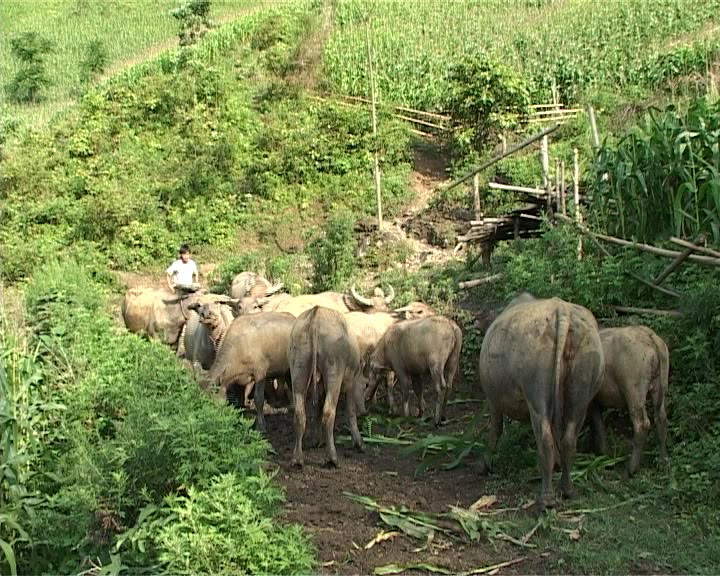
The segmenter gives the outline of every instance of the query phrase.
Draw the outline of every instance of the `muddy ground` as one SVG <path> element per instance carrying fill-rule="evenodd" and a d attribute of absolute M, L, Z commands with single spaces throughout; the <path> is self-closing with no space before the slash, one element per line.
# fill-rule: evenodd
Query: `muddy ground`
<path fill-rule="evenodd" d="M 475 542 L 448 539 L 438 536 L 429 544 L 402 534 L 366 549 L 366 545 L 382 530 L 391 531 L 381 520 L 377 512 L 368 510 L 342 494 L 348 492 L 369 497 L 386 506 L 405 506 L 413 511 L 438 513 L 448 512 L 450 506 L 468 507 L 485 494 L 486 478 L 479 473 L 477 460 L 453 470 L 432 470 L 414 477 L 419 457 L 401 455 L 403 447 L 368 444 L 362 454 L 351 449 L 348 443 L 338 443 L 339 469 L 328 469 L 324 448 L 304 448 L 305 466 L 301 471 L 290 466 L 294 437 L 291 413 L 268 416 L 268 437 L 276 453 L 271 460 L 280 468 L 276 479 L 285 488 L 287 500 L 282 514 L 285 520 L 303 525 L 316 547 L 320 574 L 372 574 L 377 567 L 393 564 L 428 563 L 457 573 L 472 570 L 525 556 L 525 561 L 499 570 L 499 574 L 541 573 L 548 556 L 544 550 L 524 550 L 512 545 L 485 539 Z M 470 422 L 480 408 L 478 403 L 449 405 L 448 414 L 451 424 L 437 433 L 455 433 Z M 516 493 L 498 494 L 497 507 L 521 506 L 533 497 L 536 486 L 518 484 Z M 344 415 L 337 415 L 336 440 L 348 434 Z M 374 425 L 373 434 L 382 433 L 381 425 Z M 405 426 L 412 430 L 412 422 Z M 423 430 L 432 430 L 427 424 Z"/>

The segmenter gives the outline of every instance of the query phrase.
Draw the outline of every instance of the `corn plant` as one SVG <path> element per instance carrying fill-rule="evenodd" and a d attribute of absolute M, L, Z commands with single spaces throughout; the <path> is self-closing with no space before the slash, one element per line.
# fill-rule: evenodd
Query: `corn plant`
<path fill-rule="evenodd" d="M 655 110 L 648 112 L 641 124 L 623 136 L 615 147 L 606 146 L 600 151 L 597 166 L 597 178 L 593 186 L 595 217 L 611 232 L 625 237 L 634 236 L 641 240 L 653 240 L 659 236 L 693 237 L 703 233 L 716 244 L 720 243 L 720 155 L 717 150 L 720 143 L 720 104 L 709 105 L 703 98 L 694 102 L 685 114 L 671 106 L 662 112 Z"/>

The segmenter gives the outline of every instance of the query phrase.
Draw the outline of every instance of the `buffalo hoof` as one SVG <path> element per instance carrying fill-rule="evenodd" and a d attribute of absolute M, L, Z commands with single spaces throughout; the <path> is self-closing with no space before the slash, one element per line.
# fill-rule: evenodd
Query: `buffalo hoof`
<path fill-rule="evenodd" d="M 355 448 L 358 452 L 363 453 L 366 451 L 365 444 L 361 442 L 361 443 L 355 445 Z"/>
<path fill-rule="evenodd" d="M 303 459 L 299 459 L 293 458 L 291 464 L 292 467 L 298 469 L 302 469 L 304 465 Z"/>
<path fill-rule="evenodd" d="M 534 509 L 536 516 L 540 516 L 548 509 L 554 509 L 556 506 L 556 500 L 553 494 L 545 494 L 538 497 L 535 503 Z"/>
<path fill-rule="evenodd" d="M 331 469 L 337 469 L 339 468 L 339 464 L 337 459 L 327 459 L 325 463 L 326 468 Z"/>

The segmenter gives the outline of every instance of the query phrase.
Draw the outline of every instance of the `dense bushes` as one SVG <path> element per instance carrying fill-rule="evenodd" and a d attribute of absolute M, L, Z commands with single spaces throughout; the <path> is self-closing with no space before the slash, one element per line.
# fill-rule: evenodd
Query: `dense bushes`
<path fill-rule="evenodd" d="M 312 562 L 307 542 L 298 529 L 279 527 L 270 519 L 282 497 L 261 468 L 269 446 L 232 407 L 217 405 L 197 387 L 166 346 L 118 333 L 103 308 L 104 293 L 85 267 L 72 261 L 65 264 L 51 263 L 36 272 L 26 294 L 32 339 L 38 344 L 44 377 L 27 383 L 30 396 L 53 404 L 33 426 L 32 434 L 43 440 L 36 457 L 29 460 L 31 475 L 25 475 L 25 491 L 45 495 L 35 505 L 33 516 L 20 515 L 16 518 L 28 537 L 14 542 L 20 572 L 76 572 L 90 559 L 106 564 L 114 558 L 133 570 L 150 571 L 166 568 L 173 572 L 226 571 L 241 573 L 309 571 Z M 257 545 L 272 540 L 272 547 Z M 231 542 L 234 554 L 226 555 Z"/>

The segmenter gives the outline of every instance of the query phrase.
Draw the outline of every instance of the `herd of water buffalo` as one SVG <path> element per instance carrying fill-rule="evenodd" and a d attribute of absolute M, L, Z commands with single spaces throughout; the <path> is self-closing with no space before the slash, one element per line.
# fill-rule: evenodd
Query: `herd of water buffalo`
<path fill-rule="evenodd" d="M 121 306 L 127 330 L 157 338 L 176 349 L 178 356 L 191 365 L 203 388 L 217 387 L 224 400 L 235 386 L 243 392 L 240 401 L 246 405 L 253 390 L 258 430 L 266 430 L 264 414 L 265 393 L 292 390 L 287 399 L 294 414 L 295 440 L 293 464 L 303 466 L 302 443 L 306 427 L 306 401 L 319 412 L 310 418 L 312 436 L 317 439 L 316 425 L 322 420 L 329 463 L 338 465 L 333 433 L 338 399 L 344 393 L 353 446 L 364 450 L 357 420 L 374 396 L 379 382 L 386 382 L 389 407 L 395 413 L 394 385 L 399 384 L 403 416 L 409 416 L 411 388 L 417 399 L 420 416 L 425 410 L 423 391 L 427 386 L 435 392 L 434 423 L 442 424 L 446 403 L 459 367 L 463 336 L 458 324 L 419 301 L 391 310 L 394 291 L 390 286 L 387 295 L 378 287 L 369 299 L 351 288 L 348 293 L 332 292 L 295 296 L 280 292 L 283 284 L 273 284 L 254 272 L 242 272 L 233 280 L 229 295 L 138 287 L 127 291 Z M 568 498 L 572 495 L 571 471 L 579 432 L 588 413 L 598 451 L 606 451 L 602 409 L 610 407 L 629 410 L 635 436 L 627 471 L 632 475 L 638 467 L 650 424 L 645 405 L 651 395 L 661 454 L 664 458 L 667 423 L 665 405 L 670 359 L 666 343 L 645 326 L 600 329 L 592 313 L 584 307 L 555 298 L 537 299 L 525 291 L 485 320 L 486 329 L 477 365 L 479 381 L 490 407 L 490 448 L 494 447 L 503 429 L 503 417 L 531 422 L 536 440 L 542 479 L 538 508 L 553 504 L 552 473 L 556 463 L 561 464 L 561 493 Z"/>

